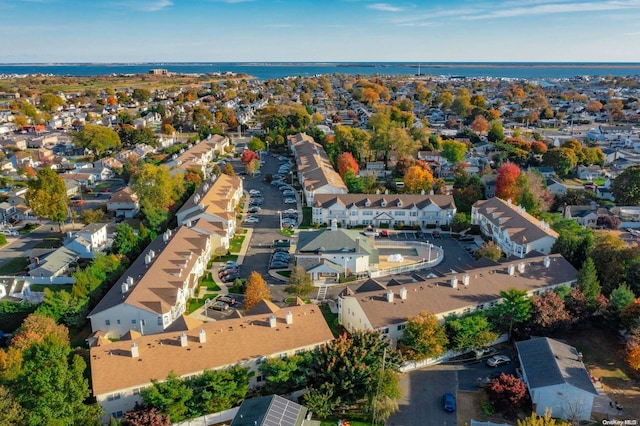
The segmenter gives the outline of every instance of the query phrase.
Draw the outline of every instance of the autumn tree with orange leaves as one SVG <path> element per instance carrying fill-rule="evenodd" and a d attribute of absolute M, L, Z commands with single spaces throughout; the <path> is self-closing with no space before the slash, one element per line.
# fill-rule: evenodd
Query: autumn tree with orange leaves
<path fill-rule="evenodd" d="M 424 190 L 426 194 L 432 189 L 433 183 L 433 175 L 430 168 L 416 165 L 409 168 L 406 173 L 403 179 L 406 191 L 410 193 L 420 193 Z"/>
<path fill-rule="evenodd" d="M 487 132 L 489 127 L 489 123 L 487 119 L 483 116 L 481 115 L 477 115 L 471 125 L 471 127 L 478 135 L 482 135 L 483 133 Z"/>
<path fill-rule="evenodd" d="M 265 299 L 269 300 L 271 297 L 271 293 L 264 279 L 260 273 L 254 271 L 248 276 L 246 288 L 244 308 L 247 312 L 262 300 Z"/>
<path fill-rule="evenodd" d="M 351 171 L 355 175 L 357 175 L 359 170 L 359 166 L 357 162 L 353 156 L 350 152 L 344 152 L 338 156 L 336 161 L 337 165 L 338 171 L 341 177 L 344 178 L 347 172 Z"/>
<path fill-rule="evenodd" d="M 519 167 L 515 164 L 510 162 L 505 162 L 498 170 L 496 185 L 496 196 L 502 199 L 506 200 L 510 199 L 515 201 L 516 197 L 519 193 L 519 189 L 517 183 L 521 172 Z"/>

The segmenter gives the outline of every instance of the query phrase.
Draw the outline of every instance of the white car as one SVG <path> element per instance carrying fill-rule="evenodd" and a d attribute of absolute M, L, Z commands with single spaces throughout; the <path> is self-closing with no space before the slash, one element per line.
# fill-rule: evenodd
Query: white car
<path fill-rule="evenodd" d="M 2 230 L 1 232 L 6 235 L 11 236 L 17 236 L 20 234 L 16 231 L 12 230 Z"/>
<path fill-rule="evenodd" d="M 299 212 L 295 209 L 288 209 L 283 212 L 285 214 L 296 214 Z"/>
<path fill-rule="evenodd" d="M 285 198 L 284 200 L 284 204 L 296 204 L 296 199 L 294 198 Z"/>
<path fill-rule="evenodd" d="M 502 355 L 495 355 L 487 359 L 487 365 L 491 367 L 496 367 L 503 364 L 508 364 L 512 361 L 511 360 L 508 356 Z"/>
<path fill-rule="evenodd" d="M 249 191 L 249 194 L 252 195 L 260 196 L 262 191 L 253 189 Z"/>
<path fill-rule="evenodd" d="M 250 216 L 245 219 L 246 224 L 247 223 L 259 223 L 259 218 L 255 216 Z"/>

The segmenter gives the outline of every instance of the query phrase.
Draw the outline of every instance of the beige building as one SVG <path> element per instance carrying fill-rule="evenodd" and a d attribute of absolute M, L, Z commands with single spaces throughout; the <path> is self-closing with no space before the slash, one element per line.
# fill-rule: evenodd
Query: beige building
<path fill-rule="evenodd" d="M 131 410 L 136 402 L 141 400 L 139 392 L 150 385 L 152 380 L 164 380 L 171 371 L 179 377 L 188 377 L 209 370 L 223 369 L 236 365 L 248 367 L 257 372 L 259 364 L 268 358 L 290 356 L 296 353 L 313 349 L 331 340 L 333 336 L 318 306 L 306 305 L 279 308 L 270 302 L 263 301 L 245 316 L 238 316 L 229 319 L 204 323 L 185 317 L 180 329 L 149 336 L 144 336 L 136 332 L 130 332 L 119 341 L 113 342 L 101 336 L 94 338 L 90 352 L 91 376 L 94 395 L 104 410 L 103 422 L 108 423 L 110 415 L 119 419 L 127 410 Z M 250 388 L 254 389 L 262 383 L 263 377 L 256 375 L 251 379 Z"/>
<path fill-rule="evenodd" d="M 490 236 L 507 256 L 515 256 L 523 258 L 530 252 L 534 251 L 544 254 L 549 254 L 559 235 L 554 230 L 550 228 L 549 224 L 539 220 L 527 213 L 523 207 L 514 204 L 509 200 L 505 201 L 499 198 L 495 197 L 487 200 L 477 201 L 472 208 L 471 223 L 479 226 L 484 235 Z"/>
<path fill-rule="evenodd" d="M 170 169 L 178 171 L 185 172 L 190 168 L 195 168 L 203 172 L 205 178 L 208 177 L 208 166 L 216 157 L 216 152 L 219 155 L 224 153 L 227 146 L 229 146 L 229 137 L 218 135 L 211 135 L 211 137 L 197 143 L 190 148 L 186 150 L 170 163 Z"/>
<path fill-rule="evenodd" d="M 288 145 L 295 158 L 297 167 L 298 178 L 304 190 L 307 205 L 312 206 L 314 202 L 314 198 L 316 194 L 346 194 L 348 191 L 346 186 L 340 175 L 336 172 L 331 164 L 330 160 L 323 147 L 310 136 L 303 133 L 299 133 L 287 137 Z"/>
<path fill-rule="evenodd" d="M 194 226 L 199 219 L 204 219 L 209 222 L 222 224 L 216 228 L 224 230 L 224 234 L 217 245 L 213 248 L 220 246 L 229 248 L 229 241 L 235 233 L 236 227 L 236 214 L 235 209 L 243 195 L 243 185 L 241 177 L 221 174 L 212 181 L 203 183 L 176 214 L 178 225 Z M 199 222 L 202 228 L 203 222 Z"/>
<path fill-rule="evenodd" d="M 108 337 L 119 338 L 130 330 L 135 330 L 144 335 L 163 332 L 186 311 L 186 301 L 195 294 L 198 280 L 203 274 L 211 254 L 210 240 L 207 236 L 183 226 L 174 231 L 169 230 L 154 240 L 143 254 L 138 257 L 88 316 L 94 332 L 100 330 Z"/>
<path fill-rule="evenodd" d="M 560 255 L 555 255 L 534 257 L 466 270 L 459 269 L 455 274 L 435 277 L 415 283 L 401 284 L 393 280 L 387 285 L 383 285 L 373 280 L 368 281 L 355 291 L 348 288 L 338 298 L 339 322 L 349 331 L 366 329 L 378 331 L 395 343 L 402 335 L 408 318 L 416 316 L 423 310 L 434 314 L 441 320 L 452 314 L 460 315 L 492 307 L 501 302 L 500 292 L 514 288 L 532 295 L 561 286 L 571 286 L 577 280 L 577 270 Z"/>

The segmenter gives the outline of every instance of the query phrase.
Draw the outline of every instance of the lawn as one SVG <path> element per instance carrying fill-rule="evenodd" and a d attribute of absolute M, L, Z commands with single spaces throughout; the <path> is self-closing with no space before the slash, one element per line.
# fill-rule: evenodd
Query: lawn
<path fill-rule="evenodd" d="M 31 232 L 36 229 L 40 227 L 42 225 L 31 223 L 29 223 L 25 225 L 25 226 L 18 230 L 19 234 L 21 234 L 23 235 Z"/>
<path fill-rule="evenodd" d="M 64 290 L 68 292 L 70 292 L 72 288 L 72 285 L 50 284 L 34 284 L 30 285 L 30 290 L 37 292 L 43 292 L 45 288 L 47 288 L 52 291 L 60 291 Z"/>
<path fill-rule="evenodd" d="M 238 257 L 238 255 L 232 254 L 227 254 L 229 255 L 220 256 L 214 255 L 210 261 L 211 266 L 208 267 L 211 268 L 213 262 L 224 262 L 222 263 L 229 261 L 237 261 Z"/>
<path fill-rule="evenodd" d="M 63 241 L 63 237 L 61 236 L 55 236 L 51 237 L 47 237 L 40 241 L 36 244 L 35 248 L 58 248 L 62 246 Z"/>
<path fill-rule="evenodd" d="M 13 259 L 1 267 L 0 268 L 0 275 L 15 275 L 22 272 L 26 272 L 28 266 L 28 262 L 27 258 L 19 257 Z"/>
<path fill-rule="evenodd" d="M 280 275 L 288 278 L 289 276 L 290 278 L 291 272 L 292 271 L 288 271 L 289 270 L 285 271 L 281 271 L 277 273 Z"/>
<path fill-rule="evenodd" d="M 329 308 L 328 304 L 321 304 L 321 311 L 334 336 L 334 337 L 338 337 L 344 329 L 338 322 L 338 315 L 331 312 L 330 308 Z"/>
<path fill-rule="evenodd" d="M 295 233 L 295 231 L 291 228 L 287 229 L 282 229 L 278 232 L 281 234 L 285 236 L 289 236 L 290 237 L 294 235 Z"/>
<path fill-rule="evenodd" d="M 214 282 L 211 272 L 207 272 L 202 278 L 200 285 L 205 287 L 210 291 L 220 291 L 220 287 Z"/>
<path fill-rule="evenodd" d="M 207 299 L 209 299 L 213 300 L 217 295 L 218 294 L 209 294 L 207 298 L 201 298 L 203 299 L 196 298 L 189 299 L 188 314 L 191 314 L 204 305 Z"/>
<path fill-rule="evenodd" d="M 229 252 L 233 253 L 237 253 L 239 252 L 243 242 L 245 238 L 245 235 L 236 235 L 231 239 L 229 248 Z"/>
<path fill-rule="evenodd" d="M 310 207 L 303 207 L 302 210 L 303 217 L 302 219 L 301 226 L 311 226 L 312 214 L 312 208 Z"/>

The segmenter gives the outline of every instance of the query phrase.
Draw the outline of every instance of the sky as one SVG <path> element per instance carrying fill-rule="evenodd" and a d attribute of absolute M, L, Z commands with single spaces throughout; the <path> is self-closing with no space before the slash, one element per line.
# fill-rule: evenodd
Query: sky
<path fill-rule="evenodd" d="M 640 0 L 411 0 L 407 1 L 351 0 L 0 0 L 0 63 L 133 62 L 403 62 L 418 63 L 441 62 L 640 62 Z"/>

